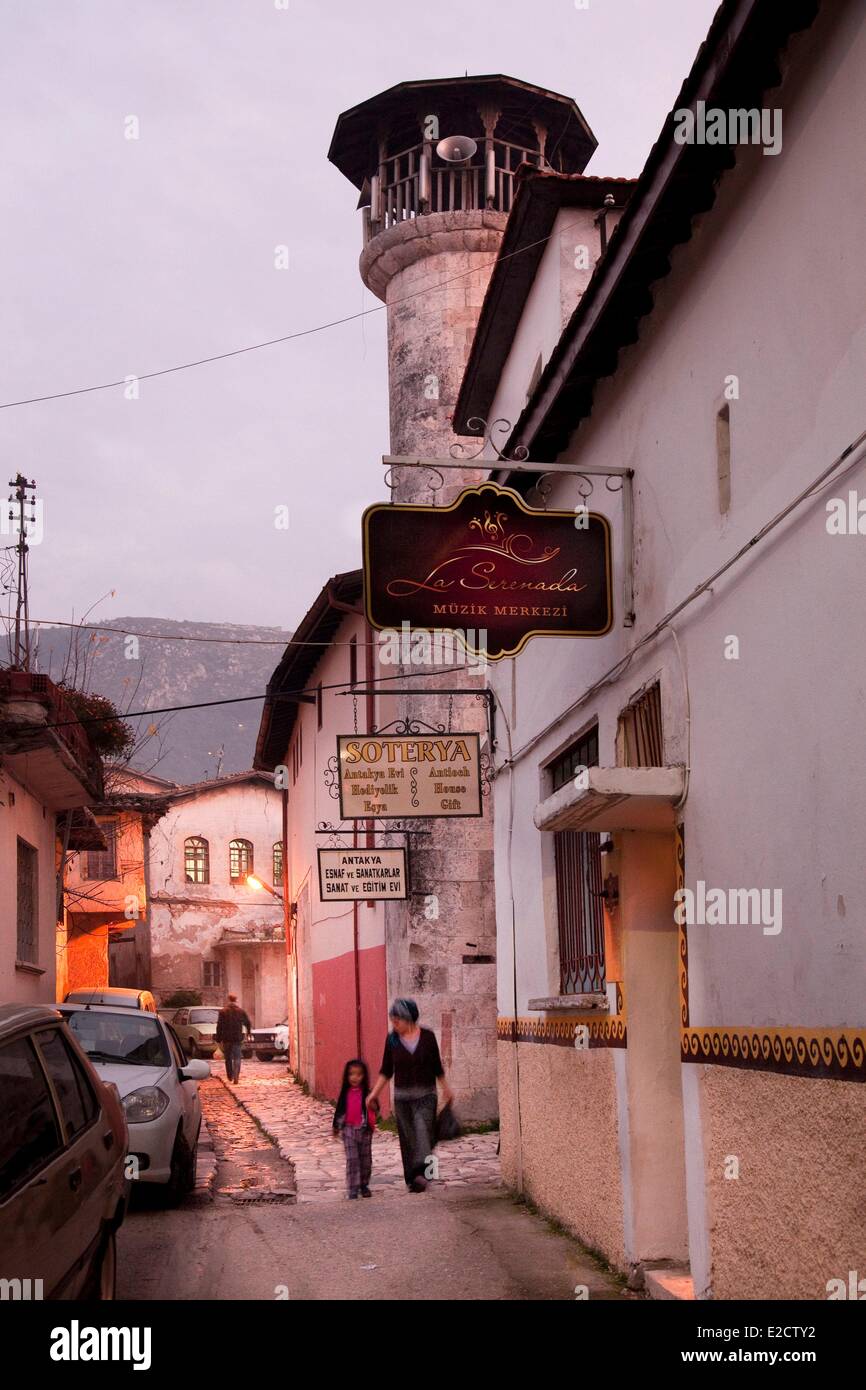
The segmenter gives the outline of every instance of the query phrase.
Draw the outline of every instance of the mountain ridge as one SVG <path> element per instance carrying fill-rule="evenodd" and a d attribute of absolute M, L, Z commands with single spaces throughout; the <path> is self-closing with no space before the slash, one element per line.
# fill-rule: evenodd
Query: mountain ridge
<path fill-rule="evenodd" d="M 266 626 L 129 616 L 105 619 L 86 627 L 40 627 L 35 635 L 33 669 L 108 698 L 124 713 L 129 710 L 142 712 L 129 720 L 143 743 L 130 765 L 179 783 L 194 782 L 251 768 L 266 685 L 293 632 Z M 148 718 L 148 711 L 187 705 L 206 706 L 208 701 L 229 701 L 224 703 Z M 154 723 L 159 731 L 148 737 L 146 731 Z"/>

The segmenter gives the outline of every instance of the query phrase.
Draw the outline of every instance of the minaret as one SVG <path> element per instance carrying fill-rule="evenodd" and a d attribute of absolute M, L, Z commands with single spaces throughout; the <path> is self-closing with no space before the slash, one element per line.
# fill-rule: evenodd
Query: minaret
<path fill-rule="evenodd" d="M 563 173 L 582 173 L 597 141 L 573 100 L 503 75 L 404 82 L 343 113 L 337 122 L 328 157 L 359 190 L 363 232 L 360 272 L 365 285 L 387 305 L 391 454 L 448 458 L 453 445 L 463 443 L 468 457 L 480 450 L 480 437 L 459 439 L 452 431 L 452 417 L 483 300 L 515 194 L 517 169 L 526 163 Z M 417 822 L 429 835 L 412 841 L 413 899 L 386 905 L 386 946 L 389 991 L 417 998 L 425 1022 L 437 1030 L 461 1111 L 468 1119 L 496 1115 L 496 993 L 495 958 L 492 798 L 486 798 L 484 819 Z M 480 675 L 465 671 L 423 681 L 429 697 L 406 700 L 400 714 L 454 729 L 485 729 L 479 701 L 462 696 L 450 703 L 434 686 L 483 687 Z M 394 468 L 392 501 L 430 503 L 431 475 L 424 469 Z M 447 472 L 434 500 L 447 503 L 461 488 L 487 475 L 488 467 Z"/>

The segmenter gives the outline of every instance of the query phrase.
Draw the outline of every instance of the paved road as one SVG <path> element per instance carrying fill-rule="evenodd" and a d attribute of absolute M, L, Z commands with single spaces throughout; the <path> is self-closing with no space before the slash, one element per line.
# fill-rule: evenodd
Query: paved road
<path fill-rule="evenodd" d="M 391 1169 L 395 1142 L 389 1134 L 375 1135 L 374 1176 L 378 1162 L 380 1184 L 371 1200 L 345 1201 L 340 1190 L 342 1152 L 321 1131 L 323 1118 L 330 1124 L 330 1109 L 305 1096 L 277 1064 L 247 1064 L 241 1086 L 229 1088 L 216 1077 L 202 1088 L 216 1163 L 205 1164 L 202 1187 L 179 1209 L 165 1211 L 152 1202 L 138 1203 L 120 1232 L 118 1294 L 120 1299 L 321 1300 L 548 1300 L 574 1299 L 576 1286 L 586 1286 L 590 1299 L 626 1298 L 619 1284 L 576 1245 L 512 1199 L 490 1174 L 491 1155 L 495 1163 L 495 1136 L 479 1136 L 460 1154 L 442 1158 L 442 1179 L 422 1195 L 410 1195 Z M 298 1153 L 297 1200 L 291 1151 L 293 1132 Z M 261 1125 L 280 1131 L 278 1148 Z"/>

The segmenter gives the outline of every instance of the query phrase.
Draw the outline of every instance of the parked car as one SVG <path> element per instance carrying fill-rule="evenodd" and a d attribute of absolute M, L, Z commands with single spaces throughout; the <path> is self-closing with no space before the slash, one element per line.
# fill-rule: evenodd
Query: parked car
<path fill-rule="evenodd" d="M 63 1003 L 77 1003 L 131 1008 L 153 1013 L 157 1012 L 156 1000 L 149 990 L 115 987 L 79 989 L 67 993 Z"/>
<path fill-rule="evenodd" d="M 190 1059 L 197 1056 L 213 1057 L 218 1045 L 215 1038 L 219 1009 L 211 1006 L 192 1006 L 178 1009 L 171 1023 Z M 247 1058 L 253 1056 L 253 1049 L 245 1040 L 242 1050 L 242 1055 Z"/>
<path fill-rule="evenodd" d="M 211 1074 L 208 1062 L 188 1059 L 172 1027 L 150 1012 L 106 1006 L 65 1003 L 59 1007 L 70 1028 L 99 1075 L 117 1087 L 129 1129 L 129 1157 L 135 1161 L 133 1177 L 145 1184 L 163 1184 L 169 1202 L 176 1202 L 195 1186 L 197 1147 L 202 1115 L 197 1083 Z"/>
<path fill-rule="evenodd" d="M 251 1030 L 254 1055 L 264 1061 L 271 1061 L 276 1056 L 283 1057 L 288 1054 L 289 1036 L 288 1018 L 281 1023 L 270 1028 L 256 1029 Z"/>
<path fill-rule="evenodd" d="M 172 1025 L 189 1057 L 204 1056 L 212 1057 L 217 1046 L 215 1035 L 219 1011 L 218 1007 L 200 1006 L 190 1006 L 179 1009 L 172 1021 Z"/>
<path fill-rule="evenodd" d="M 99 1077 L 57 1011 L 46 1006 L 0 1005 L 0 1277 L 12 1297 L 56 1299 L 114 1299 L 116 1257 L 115 1236 L 127 1209 L 129 1186 L 125 1172 L 127 1128 L 118 1092 Z"/>

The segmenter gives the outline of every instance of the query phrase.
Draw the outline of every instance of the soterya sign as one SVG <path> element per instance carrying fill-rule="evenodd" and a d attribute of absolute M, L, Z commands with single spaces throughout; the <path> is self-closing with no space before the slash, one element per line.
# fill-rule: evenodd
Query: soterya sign
<path fill-rule="evenodd" d="M 609 631 L 613 623 L 610 525 L 605 517 L 595 513 L 530 510 L 518 494 L 490 482 L 463 491 L 450 507 L 380 504 L 367 508 L 363 518 L 365 597 L 368 620 L 374 628 L 400 630 L 406 621 L 413 629 L 456 630 L 469 650 L 495 660 L 518 653 L 532 636 L 598 637 Z"/>
<path fill-rule="evenodd" d="M 480 737 L 477 733 L 449 733 L 428 735 L 383 735 L 367 734 L 338 736 L 340 811 L 342 819 L 481 816 Z"/>

